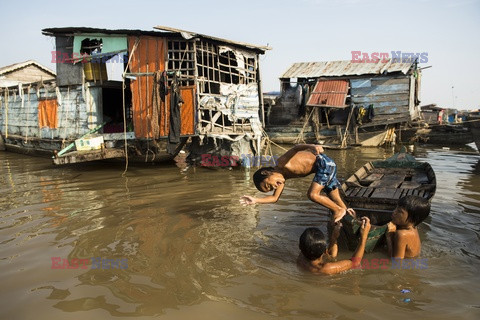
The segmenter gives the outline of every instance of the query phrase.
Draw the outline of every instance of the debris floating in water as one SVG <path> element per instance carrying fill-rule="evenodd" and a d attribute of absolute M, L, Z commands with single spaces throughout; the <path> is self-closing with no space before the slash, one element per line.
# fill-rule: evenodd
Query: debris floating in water
<path fill-rule="evenodd" d="M 410 298 L 406 298 L 402 300 L 404 301 L 403 302 L 407 303 L 411 301 L 411 299 Z"/>
<path fill-rule="evenodd" d="M 402 288 L 401 293 L 410 293 L 411 291 L 407 289 L 403 289 Z"/>

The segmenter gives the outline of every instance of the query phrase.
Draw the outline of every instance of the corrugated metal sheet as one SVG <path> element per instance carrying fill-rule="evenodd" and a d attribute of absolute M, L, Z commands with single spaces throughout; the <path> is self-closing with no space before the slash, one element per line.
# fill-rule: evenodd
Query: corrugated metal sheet
<path fill-rule="evenodd" d="M 272 48 L 268 46 L 262 46 L 241 42 L 228 40 L 228 39 L 219 38 L 207 35 L 189 31 L 184 30 L 165 26 L 155 26 L 154 29 L 173 32 L 181 34 L 186 40 L 196 37 L 200 37 L 206 39 L 217 41 L 242 47 L 265 53 L 266 50 L 271 50 Z"/>
<path fill-rule="evenodd" d="M 235 45 L 241 47 L 251 49 L 263 54 L 267 50 L 271 50 L 271 48 L 267 46 L 261 46 L 219 38 L 198 33 L 164 26 L 156 26 L 154 29 L 165 31 L 171 31 L 169 32 L 150 31 L 134 29 L 107 29 L 101 28 L 79 27 L 70 27 L 50 28 L 42 29 L 42 33 L 48 36 L 80 34 L 110 34 L 133 35 L 146 35 L 163 37 L 174 36 L 180 36 L 186 39 L 193 37 L 198 37 Z"/>
<path fill-rule="evenodd" d="M 318 80 L 308 100 L 307 105 L 312 106 L 321 106 L 342 107 L 346 107 L 345 103 L 348 92 L 348 80 Z"/>
<path fill-rule="evenodd" d="M 413 64 L 414 63 L 400 63 L 396 62 L 392 63 L 391 60 L 384 62 L 380 61 L 376 63 L 354 63 L 349 60 L 343 61 L 306 62 L 299 63 L 295 63 L 279 78 L 309 78 L 341 76 L 376 74 L 390 73 L 395 72 L 401 72 L 405 74 L 409 71 Z"/>
<path fill-rule="evenodd" d="M 167 127 L 165 122 L 168 118 L 168 114 L 165 110 L 165 104 L 162 105 L 159 111 L 160 119 L 153 119 L 153 76 L 139 76 L 136 80 L 132 80 L 130 86 L 132 94 L 133 120 L 135 134 L 137 138 L 158 138 L 158 136 L 154 136 L 154 127 L 160 125 L 159 135 L 165 137 L 166 133 L 163 129 Z M 140 36 L 138 46 L 132 56 L 130 63 L 130 71 L 133 73 L 150 73 L 161 70 L 165 70 L 165 39 L 160 37 Z M 130 36 L 128 40 L 129 48 L 129 52 L 132 52 L 135 43 L 138 37 Z"/>
<path fill-rule="evenodd" d="M 155 115 L 153 104 L 153 92 L 154 80 L 152 75 L 146 76 L 138 76 L 136 80 L 132 80 L 130 86 L 132 94 L 133 120 L 135 134 L 137 138 L 157 138 L 168 135 L 169 131 L 170 101 L 170 94 L 167 94 L 165 101 L 160 103 L 160 107 L 158 111 L 158 119 L 154 119 Z M 139 36 L 140 40 L 138 46 L 132 56 L 130 64 L 130 72 L 135 73 L 150 73 L 165 70 L 165 61 L 166 39 L 158 37 L 144 36 Z M 181 135 L 187 135 L 194 134 L 194 127 L 195 121 L 194 117 L 195 97 L 195 87 L 183 87 L 179 90 L 184 101 L 181 108 Z M 128 38 L 129 50 L 131 53 L 137 37 L 132 36 Z"/>

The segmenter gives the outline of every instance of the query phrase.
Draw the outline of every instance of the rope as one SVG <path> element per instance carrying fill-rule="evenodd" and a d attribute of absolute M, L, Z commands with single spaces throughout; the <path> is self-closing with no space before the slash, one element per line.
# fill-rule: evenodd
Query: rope
<path fill-rule="evenodd" d="M 5 107 L 6 111 L 5 116 L 5 138 L 8 138 L 8 110 L 9 102 L 8 104 L 9 96 L 9 91 L 7 88 L 5 96 Z"/>
<path fill-rule="evenodd" d="M 287 151 L 289 150 L 277 144 L 271 140 L 265 130 L 262 127 L 262 133 L 265 137 L 267 145 L 270 149 L 271 152 L 271 146 L 268 145 L 272 144 L 281 149 L 285 151 Z"/>
<path fill-rule="evenodd" d="M 295 143 L 299 143 L 300 142 L 300 138 L 305 144 L 305 142 L 303 138 L 303 134 L 306 127 L 308 123 L 308 122 L 313 114 L 313 113 L 315 109 L 316 108 L 312 108 L 312 109 L 309 115 L 306 119 L 302 128 L 302 129 L 297 137 L 294 141 Z"/>
<path fill-rule="evenodd" d="M 65 112 L 64 127 L 64 136 L 62 140 L 62 148 L 66 147 L 65 146 L 65 143 L 67 135 L 67 125 L 66 125 L 68 121 L 68 113 L 69 107 L 65 108 Z M 70 101 L 70 86 L 68 86 L 67 89 L 67 101 Z"/>
<path fill-rule="evenodd" d="M 31 108 L 31 104 L 30 93 L 31 85 L 28 85 L 27 92 L 28 96 L 27 97 L 28 101 L 28 105 L 26 118 L 27 126 L 25 136 L 25 142 L 28 142 L 28 137 L 29 127 L 28 123 L 29 117 L 29 111 Z"/>
<path fill-rule="evenodd" d="M 127 129 L 126 113 L 125 100 L 125 75 L 128 68 L 130 64 L 132 56 L 136 49 L 141 39 L 137 38 L 135 43 L 130 54 L 129 59 L 127 65 L 124 70 L 122 77 L 122 96 L 123 112 L 124 134 L 124 148 L 126 163 L 124 172 L 122 173 L 122 177 L 125 177 L 126 173 L 128 169 L 128 150 L 127 133 L 126 135 Z"/>

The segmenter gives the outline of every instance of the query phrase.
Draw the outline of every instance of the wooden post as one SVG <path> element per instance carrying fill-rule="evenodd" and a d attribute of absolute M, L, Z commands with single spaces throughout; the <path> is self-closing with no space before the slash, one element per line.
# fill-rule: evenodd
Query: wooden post
<path fill-rule="evenodd" d="M 5 142 L 3 137 L 0 133 L 0 151 L 5 151 L 6 149 Z"/>
<path fill-rule="evenodd" d="M 263 93 L 261 85 L 261 79 L 259 67 L 258 58 L 258 54 L 256 55 L 257 73 L 258 93 L 259 103 L 261 111 L 261 116 L 262 126 L 265 127 L 265 117 L 264 108 L 263 97 Z"/>

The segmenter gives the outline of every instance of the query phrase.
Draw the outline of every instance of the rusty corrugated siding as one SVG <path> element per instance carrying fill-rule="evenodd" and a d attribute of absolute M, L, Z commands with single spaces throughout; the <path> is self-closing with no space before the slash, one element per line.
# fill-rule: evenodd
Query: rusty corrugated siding
<path fill-rule="evenodd" d="M 132 94 L 133 121 L 135 134 L 137 138 L 158 138 L 158 136 L 154 136 L 154 130 L 153 126 L 158 122 L 152 118 L 153 110 L 153 76 L 139 76 L 136 80 L 132 80 L 130 85 Z M 140 36 L 138 45 L 131 58 L 130 63 L 130 72 L 135 73 L 139 73 L 154 72 L 160 70 L 165 70 L 165 39 L 160 37 Z M 135 36 L 130 36 L 128 40 L 129 48 L 129 54 L 132 52 L 134 45 L 138 38 Z M 165 114 L 162 109 L 159 114 Z M 164 127 L 159 122 L 160 128 Z M 164 108 L 164 103 L 161 107 Z"/>
<path fill-rule="evenodd" d="M 397 72 L 401 72 L 405 74 L 409 71 L 413 64 L 414 63 L 397 63 L 399 62 L 392 63 L 391 60 L 384 62 L 380 61 L 376 63 L 354 63 L 349 60 L 343 61 L 306 62 L 299 63 L 295 63 L 279 78 L 311 78 L 337 76 L 363 75 L 368 74 L 379 74 Z"/>
<path fill-rule="evenodd" d="M 346 107 L 345 103 L 348 92 L 349 85 L 348 84 L 348 80 L 318 80 L 308 100 L 307 105 L 312 106 L 323 106 L 342 107 Z"/>
<path fill-rule="evenodd" d="M 153 76 L 138 76 L 136 80 L 131 81 L 132 102 L 134 130 L 137 138 L 156 138 L 168 136 L 169 130 L 170 104 L 170 94 L 167 94 L 165 102 L 160 102 L 160 107 L 158 111 L 158 119 L 154 118 L 155 114 L 153 108 L 153 89 L 154 81 Z M 132 56 L 130 64 L 130 73 L 148 73 L 166 70 L 165 62 L 166 42 L 164 37 L 140 36 L 138 45 Z M 195 87 L 181 87 L 180 90 L 184 102 L 181 107 L 181 135 L 189 135 L 194 134 L 195 91 Z M 129 53 L 132 52 L 134 44 L 139 37 L 131 36 L 128 41 L 129 45 Z"/>

